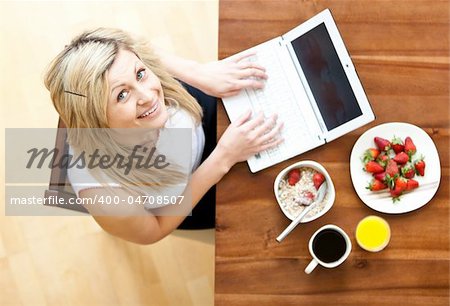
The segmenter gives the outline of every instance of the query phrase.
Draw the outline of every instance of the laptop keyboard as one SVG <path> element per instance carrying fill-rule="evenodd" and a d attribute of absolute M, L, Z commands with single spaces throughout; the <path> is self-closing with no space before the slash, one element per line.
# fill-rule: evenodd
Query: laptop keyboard
<path fill-rule="evenodd" d="M 269 78 L 266 80 L 264 89 L 246 89 L 245 91 L 251 102 L 251 107 L 255 115 L 259 112 L 263 112 L 266 119 L 276 112 L 278 115 L 278 121 L 282 121 L 284 125 L 280 135 L 285 139 L 280 145 L 260 153 L 255 156 L 259 163 L 268 164 L 279 162 L 293 156 L 301 148 L 308 144 L 312 134 L 309 133 L 308 126 L 298 105 L 295 101 L 294 95 L 286 78 L 275 52 L 268 50 L 258 51 L 257 55 L 249 57 L 248 60 L 263 63 Z"/>

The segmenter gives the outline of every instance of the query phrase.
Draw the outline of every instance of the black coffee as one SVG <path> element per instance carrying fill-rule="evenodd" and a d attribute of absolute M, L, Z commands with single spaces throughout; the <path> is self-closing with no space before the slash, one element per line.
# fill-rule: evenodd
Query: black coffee
<path fill-rule="evenodd" d="M 325 229 L 318 233 L 315 237 L 312 244 L 313 251 L 317 258 L 325 263 L 329 263 L 337 261 L 345 254 L 346 248 L 346 242 L 344 237 L 340 233 L 333 229 Z"/>

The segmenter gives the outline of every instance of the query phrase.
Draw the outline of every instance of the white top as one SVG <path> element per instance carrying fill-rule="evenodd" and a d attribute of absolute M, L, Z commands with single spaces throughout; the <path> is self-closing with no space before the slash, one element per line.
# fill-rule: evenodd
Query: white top
<path fill-rule="evenodd" d="M 192 146 L 191 165 L 191 172 L 193 172 L 200 164 L 205 144 L 205 137 L 203 128 L 201 124 L 196 125 L 194 119 L 190 116 L 188 112 L 180 108 L 177 109 L 169 108 L 169 118 L 165 124 L 165 128 L 190 128 L 192 131 L 192 138 L 191 142 Z M 102 187 L 102 185 L 91 175 L 86 167 L 79 169 L 75 167 L 68 168 L 68 178 L 77 196 L 79 196 L 79 192 L 84 189 Z M 115 187 L 119 187 L 121 186 L 117 183 L 110 182 L 109 185 Z M 69 153 L 73 155 L 73 149 L 69 147 Z"/>

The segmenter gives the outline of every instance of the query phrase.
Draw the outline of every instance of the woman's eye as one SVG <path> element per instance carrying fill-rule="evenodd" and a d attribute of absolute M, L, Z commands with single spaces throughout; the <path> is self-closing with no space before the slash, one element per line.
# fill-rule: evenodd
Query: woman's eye
<path fill-rule="evenodd" d="M 138 71 L 137 75 L 137 79 L 140 80 L 144 78 L 145 74 L 146 74 L 145 69 L 142 69 Z"/>
<path fill-rule="evenodd" d="M 118 102 L 120 102 L 124 100 L 125 100 L 126 96 L 127 98 L 128 92 L 124 90 L 123 90 L 118 94 L 117 98 Z"/>

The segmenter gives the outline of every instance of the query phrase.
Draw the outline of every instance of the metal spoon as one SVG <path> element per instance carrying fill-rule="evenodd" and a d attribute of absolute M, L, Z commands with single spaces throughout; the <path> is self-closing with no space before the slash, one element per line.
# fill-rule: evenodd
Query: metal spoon
<path fill-rule="evenodd" d="M 308 213 L 310 211 L 319 203 L 322 202 L 327 190 L 327 183 L 323 182 L 321 186 L 319 188 L 316 200 L 302 211 L 291 223 L 276 239 L 279 243 L 280 242 L 295 228 Z"/>

